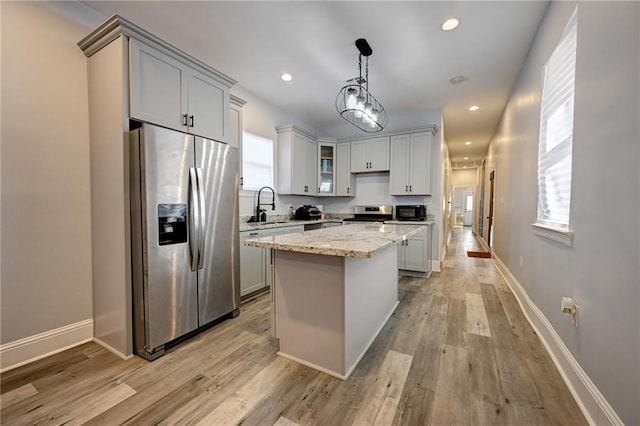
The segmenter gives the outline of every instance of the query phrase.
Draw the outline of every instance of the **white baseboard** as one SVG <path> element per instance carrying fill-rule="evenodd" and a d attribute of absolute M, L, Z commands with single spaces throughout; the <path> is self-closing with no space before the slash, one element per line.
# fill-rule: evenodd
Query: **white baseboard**
<path fill-rule="evenodd" d="M 438 261 L 432 260 L 432 272 L 441 272 L 441 261 Z"/>
<path fill-rule="evenodd" d="M 109 351 L 120 358 L 124 360 L 127 360 L 133 358 L 134 354 L 126 355 L 122 353 L 103 341 L 98 338 L 94 337 L 93 341 Z"/>
<path fill-rule="evenodd" d="M 82 321 L 12 342 L 0 346 L 0 373 L 2 373 L 37 360 L 85 343 L 91 341 L 93 337 L 93 319 L 88 319 Z"/>
<path fill-rule="evenodd" d="M 544 314 L 532 301 L 522 286 L 501 260 L 492 252 L 495 265 L 511 289 L 527 319 L 538 335 L 588 422 L 592 425 L 623 425 L 622 421 L 571 353 Z M 484 246 L 488 249 L 484 240 L 479 239 Z"/>

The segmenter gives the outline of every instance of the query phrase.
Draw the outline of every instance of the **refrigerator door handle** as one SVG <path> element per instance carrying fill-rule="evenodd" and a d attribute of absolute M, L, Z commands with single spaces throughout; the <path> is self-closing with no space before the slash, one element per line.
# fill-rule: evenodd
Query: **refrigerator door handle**
<path fill-rule="evenodd" d="M 200 200 L 198 188 L 198 183 L 196 175 L 196 169 L 192 167 L 189 170 L 190 203 L 189 208 L 189 244 L 191 255 L 191 259 L 190 266 L 192 272 L 198 270 L 200 237 Z"/>
<path fill-rule="evenodd" d="M 199 231 L 199 246 L 198 250 L 199 256 L 198 265 L 198 269 L 202 269 L 205 256 L 204 249 L 205 251 L 205 235 L 206 225 L 204 222 L 206 217 L 205 204 L 205 182 L 203 176 L 202 168 L 196 168 L 196 172 L 198 181 L 198 191 L 200 212 Z"/>

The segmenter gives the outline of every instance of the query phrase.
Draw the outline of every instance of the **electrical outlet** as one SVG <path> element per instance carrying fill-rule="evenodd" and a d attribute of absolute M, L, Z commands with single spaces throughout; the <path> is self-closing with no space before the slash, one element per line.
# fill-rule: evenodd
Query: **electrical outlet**
<path fill-rule="evenodd" d="M 572 322 L 577 329 L 579 320 L 579 305 L 570 297 L 562 297 L 561 304 L 561 313 L 572 316 Z"/>

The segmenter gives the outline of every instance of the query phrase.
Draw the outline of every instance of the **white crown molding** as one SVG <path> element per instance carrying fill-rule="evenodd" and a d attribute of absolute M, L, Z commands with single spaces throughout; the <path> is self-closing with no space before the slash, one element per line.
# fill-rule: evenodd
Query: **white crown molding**
<path fill-rule="evenodd" d="M 88 58 L 121 35 L 138 40 L 163 51 L 183 63 L 207 75 L 228 87 L 230 87 L 236 84 L 235 80 L 186 53 L 143 29 L 139 27 L 130 21 L 116 14 L 109 18 L 83 39 L 78 44 Z"/>
<path fill-rule="evenodd" d="M 248 102 L 244 100 L 235 95 L 231 94 L 230 95 L 230 103 L 241 108 Z"/>

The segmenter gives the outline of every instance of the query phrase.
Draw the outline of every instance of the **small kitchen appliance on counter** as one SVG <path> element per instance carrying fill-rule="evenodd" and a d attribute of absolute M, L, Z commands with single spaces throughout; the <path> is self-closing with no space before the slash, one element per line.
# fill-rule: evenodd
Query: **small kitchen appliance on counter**
<path fill-rule="evenodd" d="M 391 220 L 393 217 L 393 206 L 388 205 L 368 206 L 354 206 L 354 217 L 343 219 L 343 222 L 383 222 L 386 220 Z"/>
<path fill-rule="evenodd" d="M 426 206 L 423 204 L 418 204 L 414 205 L 396 205 L 396 219 L 402 221 L 424 221 L 426 217 Z"/>
<path fill-rule="evenodd" d="M 295 220 L 319 220 L 321 217 L 321 212 L 317 207 L 309 205 L 304 205 L 296 209 L 295 216 L 294 215 Z"/>

